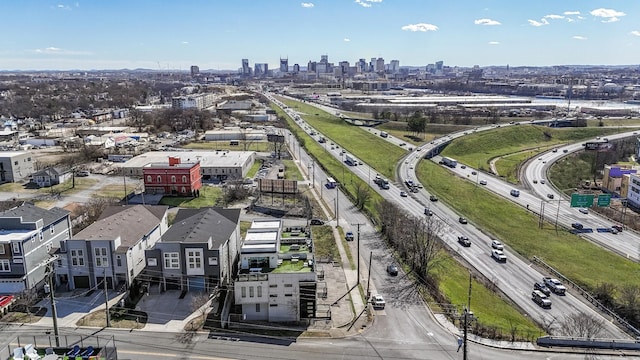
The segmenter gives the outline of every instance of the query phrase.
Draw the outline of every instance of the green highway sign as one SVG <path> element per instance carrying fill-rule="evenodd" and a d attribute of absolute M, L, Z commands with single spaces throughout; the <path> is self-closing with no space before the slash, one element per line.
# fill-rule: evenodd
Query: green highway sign
<path fill-rule="evenodd" d="M 583 194 L 573 193 L 571 196 L 571 207 L 590 207 L 592 206 L 594 201 L 595 195 L 591 194 Z"/>
<path fill-rule="evenodd" d="M 597 199 L 597 206 L 600 207 L 606 207 L 610 206 L 611 198 L 611 194 L 600 194 Z"/>

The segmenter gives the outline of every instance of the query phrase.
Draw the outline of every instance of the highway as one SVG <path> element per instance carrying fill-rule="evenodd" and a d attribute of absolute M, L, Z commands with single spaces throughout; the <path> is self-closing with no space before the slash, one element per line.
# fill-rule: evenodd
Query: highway
<path fill-rule="evenodd" d="M 400 196 L 400 192 L 405 190 L 403 185 L 396 185 L 392 183 L 389 190 L 380 190 L 372 181 L 373 170 L 366 165 L 348 166 L 353 173 L 369 183 L 372 187 L 386 199 L 401 205 L 405 210 L 417 217 L 424 217 L 424 208 L 429 207 L 435 214 L 433 221 L 442 221 L 442 231 L 441 236 L 447 245 L 486 278 L 493 282 L 502 292 L 516 303 L 526 313 L 533 319 L 548 322 L 560 320 L 567 314 L 582 312 L 602 320 L 604 324 L 600 337 L 619 339 L 625 339 L 630 337 L 614 324 L 569 291 L 566 296 L 550 296 L 553 304 L 551 309 L 543 309 L 531 300 L 533 284 L 549 274 L 539 273 L 529 261 L 519 256 L 505 247 L 507 263 L 497 263 L 490 255 L 492 238 L 470 224 L 462 225 L 457 220 L 459 215 L 440 202 L 433 203 L 429 201 L 430 194 L 424 189 L 407 197 Z M 404 182 L 407 178 L 416 181 L 415 167 L 424 155 L 438 146 L 469 133 L 469 131 L 461 131 L 435 140 L 428 144 L 416 148 L 403 159 L 399 167 L 399 178 Z M 319 133 L 305 123 L 303 118 L 290 109 L 286 110 L 307 133 Z M 488 184 L 492 191 L 509 193 L 512 187 L 497 183 L 489 185 L 496 181 L 487 179 Z M 464 248 L 458 245 L 457 240 L 458 235 L 464 235 L 472 239 L 472 247 Z M 539 206 L 540 200 L 524 193 L 519 197 Z M 329 154 L 340 160 L 341 149 L 335 147 Z M 479 127 L 472 131 L 486 131 L 497 127 L 496 125 Z M 485 176 L 477 173 L 476 181 L 485 180 Z M 386 139 L 399 145 L 394 137 Z M 518 126 L 514 123 L 501 126 Z"/>

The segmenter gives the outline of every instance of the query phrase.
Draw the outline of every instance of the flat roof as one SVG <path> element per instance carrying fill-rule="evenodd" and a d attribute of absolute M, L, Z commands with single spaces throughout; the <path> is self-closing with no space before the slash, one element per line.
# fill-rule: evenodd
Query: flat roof
<path fill-rule="evenodd" d="M 259 242 L 265 242 L 269 241 L 275 244 L 278 238 L 278 232 L 276 231 L 270 232 L 272 231 L 266 232 L 252 232 L 249 230 L 245 236 L 244 243 Z"/>
<path fill-rule="evenodd" d="M 169 157 L 173 157 L 180 158 L 181 163 L 189 163 L 200 162 L 201 168 L 222 167 L 232 167 L 241 166 L 256 152 L 250 151 L 152 151 L 134 157 L 124 163 L 116 163 L 124 168 L 141 168 L 146 165 L 152 163 L 168 163 Z"/>
<path fill-rule="evenodd" d="M 28 237 L 30 237 L 38 233 L 40 230 L 0 230 L 0 243 L 9 243 L 13 240 L 22 240 Z"/>
<path fill-rule="evenodd" d="M 274 243 L 267 243 L 247 244 L 245 243 L 241 248 L 241 253 L 243 254 L 256 253 L 275 253 L 276 251 L 276 244 Z"/>
<path fill-rule="evenodd" d="M 250 229 L 279 229 L 281 224 L 281 220 L 253 220 Z"/>

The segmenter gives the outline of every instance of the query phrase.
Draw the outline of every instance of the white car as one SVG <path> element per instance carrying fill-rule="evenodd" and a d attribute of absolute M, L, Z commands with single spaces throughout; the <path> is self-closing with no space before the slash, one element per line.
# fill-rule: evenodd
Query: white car
<path fill-rule="evenodd" d="M 504 249 L 504 246 L 500 241 L 496 240 L 492 240 L 491 245 L 493 249 L 502 250 Z"/>
<path fill-rule="evenodd" d="M 374 295 L 371 299 L 371 303 L 374 308 L 379 309 L 384 309 L 386 304 L 385 300 L 384 299 L 381 295 Z"/>
<path fill-rule="evenodd" d="M 480 185 L 487 185 L 487 181 L 485 180 L 480 180 Z"/>
<path fill-rule="evenodd" d="M 497 261 L 506 263 L 507 261 L 506 255 L 501 250 L 497 250 L 493 249 L 492 252 L 491 256 Z"/>
<path fill-rule="evenodd" d="M 589 212 L 587 208 L 581 208 L 580 207 L 579 212 L 583 214 L 588 214 Z"/>

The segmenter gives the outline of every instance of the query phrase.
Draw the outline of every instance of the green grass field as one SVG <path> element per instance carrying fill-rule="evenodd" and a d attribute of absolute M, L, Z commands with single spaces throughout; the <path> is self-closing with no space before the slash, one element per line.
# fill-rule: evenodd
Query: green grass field
<path fill-rule="evenodd" d="M 304 178 L 300 171 L 293 160 L 282 160 L 283 163 L 285 168 L 285 179 L 290 180 L 300 181 L 304 180 Z"/>
<path fill-rule="evenodd" d="M 163 197 L 160 203 L 162 205 L 166 205 L 187 208 L 196 208 L 216 206 L 219 200 L 223 196 L 222 189 L 218 187 L 204 186 L 200 190 L 200 197 L 195 198 L 189 197 L 177 197 L 167 196 Z"/>
<path fill-rule="evenodd" d="M 603 283 L 611 283 L 621 288 L 626 284 L 634 283 L 640 275 L 640 265 L 607 251 L 564 230 L 560 229 L 557 233 L 554 226 L 546 223 L 542 229 L 538 229 L 538 218 L 528 211 L 463 179 L 453 176 L 443 167 L 424 160 L 417 166 L 418 177 L 428 190 L 439 196 L 441 200 L 466 217 L 479 228 L 504 242 L 512 250 L 529 259 L 536 255 L 581 286 L 592 289 Z"/>
<path fill-rule="evenodd" d="M 484 131 L 468 135 L 455 140 L 442 151 L 442 155 L 455 158 L 460 162 L 486 171 L 489 170 L 489 161 L 496 157 L 520 152 L 525 150 L 540 151 L 565 143 L 573 143 L 585 139 L 627 131 L 628 129 L 594 127 L 590 128 L 568 128 L 560 129 L 531 125 L 518 125 L 505 127 L 489 131 Z"/>
<path fill-rule="evenodd" d="M 303 114 L 302 116 L 307 123 L 320 132 L 325 134 L 329 138 L 347 151 L 368 164 L 381 174 L 391 179 L 395 178 L 395 165 L 406 152 L 406 150 L 392 144 L 383 139 L 368 132 L 366 129 L 348 124 L 339 118 L 312 106 L 300 102 L 288 100 L 281 98 L 278 99 L 294 110 Z M 316 141 L 309 138 L 309 142 L 314 142 Z M 297 123 L 293 125 L 297 127 Z"/>
<path fill-rule="evenodd" d="M 340 255 L 338 249 L 336 245 L 335 240 L 333 233 L 332 227 L 328 225 L 324 225 L 320 226 L 311 226 L 314 249 L 315 253 L 317 257 L 323 257 L 330 256 L 336 261 L 340 259 Z"/>

